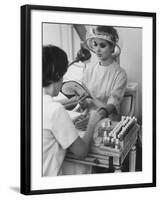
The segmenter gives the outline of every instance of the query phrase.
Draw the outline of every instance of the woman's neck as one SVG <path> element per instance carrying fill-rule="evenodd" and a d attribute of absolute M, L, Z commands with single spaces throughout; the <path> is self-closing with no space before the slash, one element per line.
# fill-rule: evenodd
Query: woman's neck
<path fill-rule="evenodd" d="M 100 63 L 100 65 L 108 67 L 106 66 L 108 66 L 113 63 L 114 59 L 113 58 L 109 58 L 109 59 L 103 61 L 102 59 L 99 63 Z"/>

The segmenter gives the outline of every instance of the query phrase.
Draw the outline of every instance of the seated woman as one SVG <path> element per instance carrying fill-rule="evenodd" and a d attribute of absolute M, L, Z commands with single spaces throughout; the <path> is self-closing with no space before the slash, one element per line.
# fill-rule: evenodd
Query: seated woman
<path fill-rule="evenodd" d="M 68 65 L 68 61 L 66 53 L 61 49 L 55 46 L 43 46 L 43 53 L 43 86 L 43 176 L 55 176 L 63 174 L 62 166 L 67 149 L 78 156 L 83 157 L 87 155 L 92 137 L 93 130 L 96 124 L 100 119 L 100 115 L 96 112 L 91 114 L 90 117 L 89 122 L 85 136 L 81 139 L 78 134 L 78 133 L 73 124 L 67 112 L 61 104 L 57 102 L 54 102 L 52 97 L 57 96 L 61 88 L 64 74 L 67 70 Z"/>
<path fill-rule="evenodd" d="M 111 118 L 116 119 L 119 112 L 120 104 L 123 98 L 126 89 L 127 83 L 127 76 L 125 70 L 122 68 L 120 66 L 116 59 L 120 54 L 120 48 L 118 44 L 119 37 L 117 31 L 114 27 L 110 26 L 97 26 L 92 28 L 92 31 L 88 34 L 86 39 L 86 43 L 88 47 L 97 57 L 98 61 L 94 63 L 91 62 L 87 64 L 84 70 L 82 81 L 89 90 L 94 99 L 99 103 L 100 107 L 99 112 L 102 117 L 106 117 L 110 116 Z M 85 108 L 85 107 L 90 106 L 90 104 L 95 102 L 87 101 L 81 102 L 81 106 Z"/>
<path fill-rule="evenodd" d="M 114 27 L 110 26 L 97 26 L 92 28 L 92 31 L 88 34 L 86 39 L 86 43 L 88 47 L 97 57 L 98 61 L 94 63 L 91 62 L 86 64 L 83 74 L 82 82 L 88 89 L 90 93 L 94 100 L 90 99 L 86 99 L 80 102 L 82 109 L 91 108 L 98 109 L 98 112 L 102 118 L 109 117 L 113 120 L 119 120 L 120 116 L 119 117 L 120 111 L 120 104 L 123 98 L 126 89 L 127 83 L 127 76 L 125 70 L 121 68 L 116 58 L 119 56 L 121 51 L 118 45 L 119 36 L 117 31 Z M 95 167 L 93 169 L 93 173 L 103 172 L 107 172 L 107 170 L 102 168 Z M 96 101 L 96 106 L 95 104 Z"/>

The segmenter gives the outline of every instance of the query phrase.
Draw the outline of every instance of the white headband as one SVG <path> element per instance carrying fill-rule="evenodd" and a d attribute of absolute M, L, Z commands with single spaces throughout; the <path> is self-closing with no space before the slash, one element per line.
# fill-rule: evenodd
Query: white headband
<path fill-rule="evenodd" d="M 112 35 L 108 34 L 96 33 L 91 32 L 93 33 L 89 33 L 87 36 L 87 39 L 85 40 L 93 39 L 94 38 L 98 38 L 106 40 L 110 42 L 115 45 L 117 44 L 118 40 L 117 38 L 117 41 L 115 41 L 112 39 Z"/>
<path fill-rule="evenodd" d="M 117 45 L 118 39 L 118 37 L 116 41 L 115 42 L 112 38 L 112 35 L 104 33 L 94 33 L 93 31 L 89 33 L 88 34 L 86 39 L 86 43 L 88 47 L 91 51 L 95 53 L 93 47 L 92 49 L 91 43 L 90 43 L 92 39 L 97 38 L 99 38 L 107 41 L 113 44 L 114 46 L 115 44 L 115 51 L 114 56 L 119 56 L 121 51 L 121 50 L 118 44 Z"/>

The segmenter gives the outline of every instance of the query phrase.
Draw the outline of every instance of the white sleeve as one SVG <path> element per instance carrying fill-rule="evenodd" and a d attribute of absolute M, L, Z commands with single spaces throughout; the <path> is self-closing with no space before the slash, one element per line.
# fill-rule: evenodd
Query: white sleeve
<path fill-rule="evenodd" d="M 126 71 L 121 71 L 118 75 L 115 81 L 115 83 L 110 95 L 108 99 L 107 104 L 113 104 L 116 108 L 118 113 L 118 109 L 120 104 L 122 100 L 126 89 L 127 83 L 127 76 L 125 72 Z"/>
<path fill-rule="evenodd" d="M 64 149 L 68 148 L 77 138 L 78 136 L 77 130 L 75 129 L 74 125 L 71 120 L 68 113 L 67 112 L 62 105 L 58 105 L 60 106 L 55 110 L 57 111 L 53 113 L 52 117 L 52 121 L 53 123 L 51 127 L 53 133 L 58 142 L 62 147 Z"/>

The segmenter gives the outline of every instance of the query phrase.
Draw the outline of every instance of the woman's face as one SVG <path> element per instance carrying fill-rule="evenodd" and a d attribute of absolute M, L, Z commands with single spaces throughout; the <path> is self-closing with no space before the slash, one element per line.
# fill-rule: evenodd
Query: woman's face
<path fill-rule="evenodd" d="M 113 46 L 111 45 L 110 44 L 110 43 L 103 39 L 98 38 L 94 38 L 92 41 L 92 47 L 97 56 L 100 61 L 105 61 L 110 58 L 111 58 L 113 50 Z"/>

